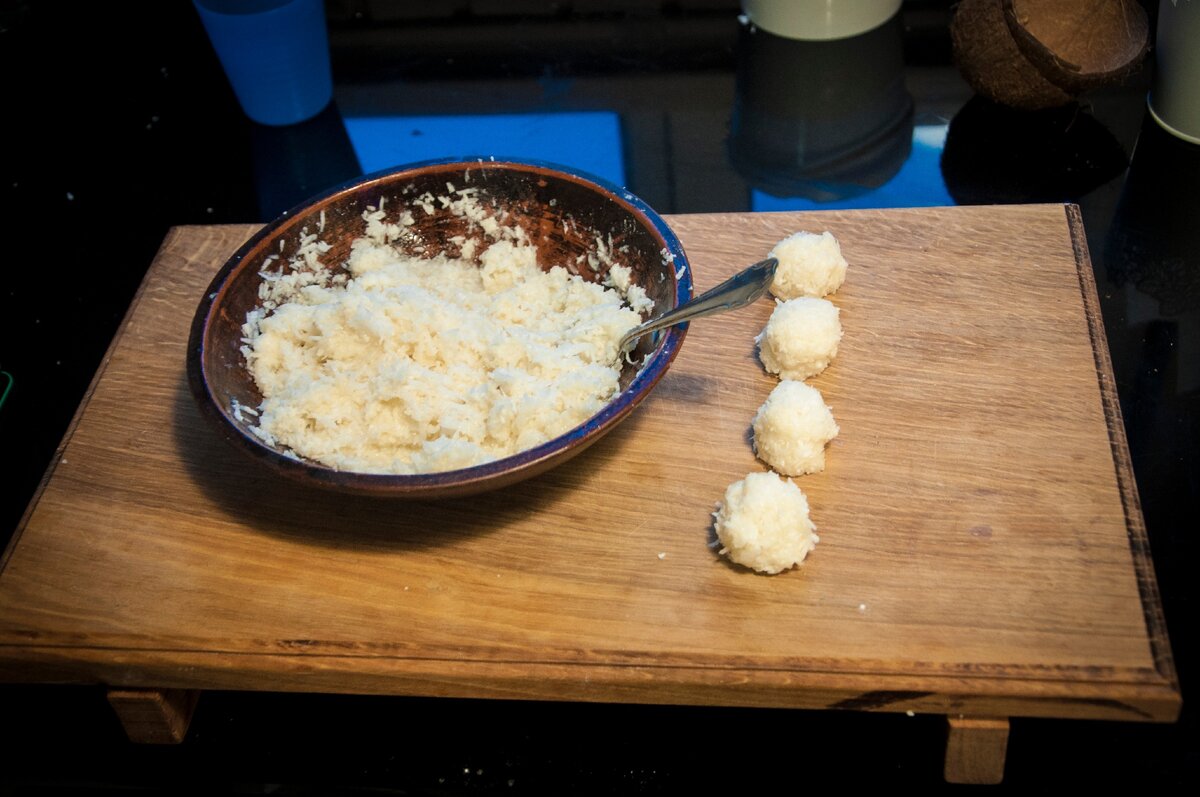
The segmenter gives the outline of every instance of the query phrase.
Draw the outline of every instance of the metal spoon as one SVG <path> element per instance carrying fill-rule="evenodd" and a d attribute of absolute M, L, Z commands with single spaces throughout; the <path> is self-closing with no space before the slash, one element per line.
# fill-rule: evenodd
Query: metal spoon
<path fill-rule="evenodd" d="M 753 302 L 765 294 L 775 273 L 778 263 L 776 258 L 769 258 L 751 266 L 710 290 L 686 303 L 650 319 L 626 333 L 619 342 L 619 351 L 623 356 L 627 354 L 636 340 L 645 334 L 696 318 L 743 307 Z"/>

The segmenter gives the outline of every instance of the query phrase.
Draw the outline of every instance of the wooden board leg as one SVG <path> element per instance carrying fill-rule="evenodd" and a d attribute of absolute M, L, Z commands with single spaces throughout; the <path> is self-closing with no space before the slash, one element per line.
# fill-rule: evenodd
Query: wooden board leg
<path fill-rule="evenodd" d="M 944 777 L 947 782 L 966 784 L 999 784 L 1003 778 L 1009 727 L 1009 721 L 1005 718 L 986 718 L 955 716 L 948 716 L 948 735 L 945 756 Z"/>
<path fill-rule="evenodd" d="M 109 689 L 107 696 L 131 742 L 147 744 L 177 744 L 182 742 L 186 735 L 200 692 L 196 690 L 172 689 L 123 689 Z"/>

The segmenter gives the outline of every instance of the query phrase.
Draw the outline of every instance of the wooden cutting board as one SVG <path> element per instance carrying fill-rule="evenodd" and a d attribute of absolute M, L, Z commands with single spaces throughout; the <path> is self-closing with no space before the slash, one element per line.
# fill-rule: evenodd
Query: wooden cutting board
<path fill-rule="evenodd" d="M 307 491 L 272 476 L 222 442 L 199 416 L 186 386 L 184 360 L 190 315 L 214 273 L 254 226 L 186 227 L 171 230 L 0 569 L 0 679 L 99 682 L 112 685 L 931 711 L 953 713 L 1171 720 L 1180 700 L 1130 466 L 1083 234 L 1075 208 L 1058 205 L 668 217 L 689 254 L 700 291 L 765 255 L 777 240 L 799 229 L 833 231 L 851 267 L 836 297 L 846 335 L 833 366 L 814 380 L 841 426 L 822 473 L 799 478 L 822 541 L 801 568 L 767 577 L 727 563 L 712 548 L 711 514 L 728 484 L 762 468 L 749 446 L 749 420 L 777 381 L 759 366 L 753 340 L 771 314 L 771 302 L 693 324 L 680 356 L 651 398 L 614 432 L 567 465 L 503 493 L 441 503 L 406 503 Z"/>

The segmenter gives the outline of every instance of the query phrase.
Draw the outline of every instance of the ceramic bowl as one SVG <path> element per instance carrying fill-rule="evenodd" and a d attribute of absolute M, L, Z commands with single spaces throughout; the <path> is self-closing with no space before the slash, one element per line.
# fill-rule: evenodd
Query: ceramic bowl
<path fill-rule="evenodd" d="M 278 474 L 307 485 L 369 495 L 422 498 L 465 495 L 503 487 L 538 474 L 578 454 L 624 419 L 652 390 L 679 351 L 687 326 L 643 338 L 634 361 L 623 368 L 620 392 L 592 418 L 563 435 L 511 456 L 459 470 L 413 475 L 372 474 L 340 470 L 300 458 L 282 446 L 268 445 L 250 430 L 257 418 L 242 408 L 256 408 L 263 400 L 241 353 L 246 315 L 260 306 L 259 288 L 264 267 L 276 268 L 297 251 L 302 235 L 315 233 L 329 248 L 320 261 L 335 269 L 347 259 L 351 242 L 364 234 L 363 213 L 382 204 L 385 213 L 413 207 L 415 197 L 446 195 L 448 187 L 476 187 L 481 204 L 503 210 L 506 224 L 519 224 L 537 249 L 539 267 L 573 263 L 583 279 L 603 281 L 608 266 L 589 266 L 585 253 L 594 250 L 597 237 L 621 250 L 620 261 L 632 269 L 632 280 L 646 291 L 657 311 L 677 306 L 691 297 L 691 273 L 681 243 L 654 210 L 632 194 L 593 177 L 550 164 L 474 159 L 422 163 L 370 175 L 330 190 L 280 216 L 252 237 L 225 263 L 198 304 L 191 330 L 187 365 L 190 387 L 202 412 L 232 444 Z M 443 251 L 456 256 L 467 222 L 434 202 L 433 212 L 415 210 L 409 240 L 420 242 L 422 249 L 408 253 L 428 257 Z"/>

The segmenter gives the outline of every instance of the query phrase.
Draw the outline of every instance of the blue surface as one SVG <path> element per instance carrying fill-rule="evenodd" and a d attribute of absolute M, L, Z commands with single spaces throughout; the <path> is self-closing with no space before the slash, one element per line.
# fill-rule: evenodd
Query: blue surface
<path fill-rule="evenodd" d="M 911 153 L 901 168 L 893 178 L 879 188 L 841 199 L 825 202 L 816 201 L 805 197 L 777 197 L 756 189 L 751 193 L 751 211 L 817 210 L 834 209 L 931 207 L 955 205 L 945 185 L 940 166 L 940 161 L 948 126 L 942 125 L 919 125 L 914 128 Z"/>
<path fill-rule="evenodd" d="M 579 112 L 478 115 L 351 117 L 345 118 L 345 126 L 363 171 L 368 173 L 418 161 L 468 156 L 531 159 L 560 164 L 600 177 L 619 186 L 627 184 L 619 115 L 612 112 Z"/>

